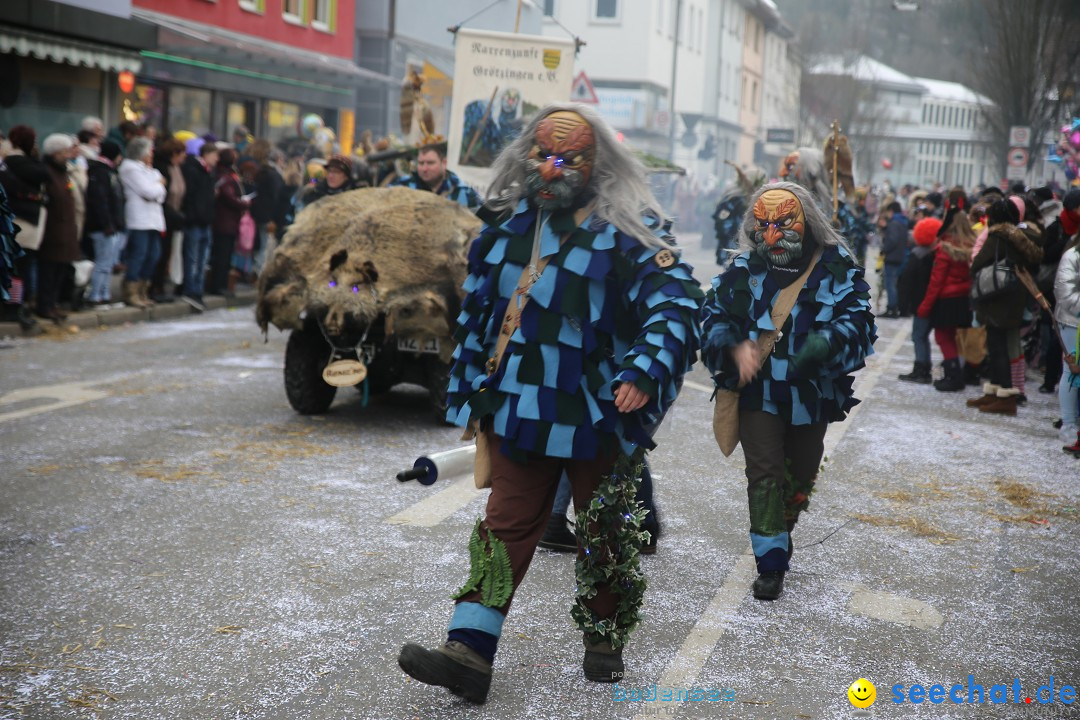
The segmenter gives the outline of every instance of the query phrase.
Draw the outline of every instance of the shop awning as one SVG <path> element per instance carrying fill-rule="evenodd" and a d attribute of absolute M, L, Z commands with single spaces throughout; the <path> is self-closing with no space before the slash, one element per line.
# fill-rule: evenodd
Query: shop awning
<path fill-rule="evenodd" d="M 311 82 L 324 82 L 344 83 L 353 88 L 359 83 L 386 85 L 396 87 L 401 84 L 389 76 L 359 67 L 350 60 L 305 50 L 196 22 L 140 8 L 132 8 L 132 18 L 151 23 L 160 29 L 157 47 L 153 54 L 143 53 L 148 57 L 165 60 L 189 60 L 217 65 L 224 69 L 242 69 L 263 73 L 270 79 L 276 76 Z"/>
<path fill-rule="evenodd" d="M 141 70 L 142 62 L 138 54 L 117 48 L 85 41 L 57 37 L 19 28 L 0 27 L 0 53 L 8 53 L 66 64 L 95 68 L 112 72 L 119 72 L 127 70 L 137 73 Z"/>

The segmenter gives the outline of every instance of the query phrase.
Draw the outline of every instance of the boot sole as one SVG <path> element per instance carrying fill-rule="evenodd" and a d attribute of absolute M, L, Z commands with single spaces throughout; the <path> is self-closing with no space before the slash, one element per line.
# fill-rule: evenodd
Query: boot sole
<path fill-rule="evenodd" d="M 418 681 L 430 685 L 444 687 L 454 694 L 476 704 L 484 704 L 490 686 L 491 676 L 460 664 L 440 652 L 428 650 L 416 644 L 408 644 L 403 647 L 398 659 L 399 667 L 407 674 Z"/>
<path fill-rule="evenodd" d="M 625 667 L 620 658 L 614 663 L 609 663 L 608 659 L 616 656 L 586 651 L 583 663 L 583 673 L 586 679 L 598 683 L 616 683 L 624 677 Z"/>

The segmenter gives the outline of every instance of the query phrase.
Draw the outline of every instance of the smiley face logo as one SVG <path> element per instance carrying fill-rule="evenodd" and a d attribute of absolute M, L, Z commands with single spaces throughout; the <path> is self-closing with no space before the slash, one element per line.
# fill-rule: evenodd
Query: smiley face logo
<path fill-rule="evenodd" d="M 872 683 L 863 678 L 859 678 L 849 686 L 847 693 L 849 700 L 854 707 L 862 709 L 870 707 L 876 701 L 876 688 Z"/>

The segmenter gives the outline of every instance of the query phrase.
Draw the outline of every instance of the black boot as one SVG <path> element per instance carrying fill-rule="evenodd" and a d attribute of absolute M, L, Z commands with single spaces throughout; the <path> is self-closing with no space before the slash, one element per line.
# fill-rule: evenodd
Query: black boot
<path fill-rule="evenodd" d="M 902 381 L 911 382 L 922 384 L 928 384 L 932 381 L 931 371 L 931 367 L 929 363 L 915 362 L 911 373 L 898 375 L 898 379 Z"/>
<path fill-rule="evenodd" d="M 622 658 L 622 649 L 614 650 L 608 641 L 604 640 L 592 643 L 585 637 L 585 652 L 583 662 L 583 669 L 586 679 L 594 682 L 615 683 L 622 679 L 624 675 L 624 666 Z"/>
<path fill-rule="evenodd" d="M 965 382 L 967 386 L 978 386 L 982 384 L 979 366 L 970 364 L 965 364 L 963 370 Z"/>
<path fill-rule="evenodd" d="M 415 679 L 426 684 L 446 687 L 454 694 L 477 704 L 484 703 L 490 687 L 492 672 L 491 665 L 469 647 L 457 641 L 450 641 L 432 651 L 415 644 L 406 644 L 400 652 L 398 662 L 403 671 Z"/>
<path fill-rule="evenodd" d="M 761 600 L 775 600 L 781 593 L 783 589 L 784 571 L 768 571 L 759 574 L 753 585 L 752 591 L 755 598 Z"/>
<path fill-rule="evenodd" d="M 959 360 L 955 358 L 947 360 L 943 363 L 945 375 L 942 379 L 935 382 L 934 386 L 938 391 L 947 392 L 952 392 L 964 390 L 966 386 L 965 378 L 959 364 Z"/>
<path fill-rule="evenodd" d="M 558 514 L 550 517 L 544 534 L 538 543 L 540 547 L 559 552 L 577 552 L 577 546 L 576 536 L 568 528 L 568 522 L 565 515 Z"/>

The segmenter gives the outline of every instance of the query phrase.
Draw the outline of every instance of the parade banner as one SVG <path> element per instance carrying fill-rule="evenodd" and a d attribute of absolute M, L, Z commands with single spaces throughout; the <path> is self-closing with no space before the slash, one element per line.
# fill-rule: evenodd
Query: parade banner
<path fill-rule="evenodd" d="M 491 179 L 490 167 L 502 148 L 516 138 L 535 112 L 550 102 L 568 102 L 573 81 L 574 45 L 573 40 L 547 37 L 465 29 L 457 31 L 453 91 L 448 141 L 449 167 L 483 194 Z"/>

